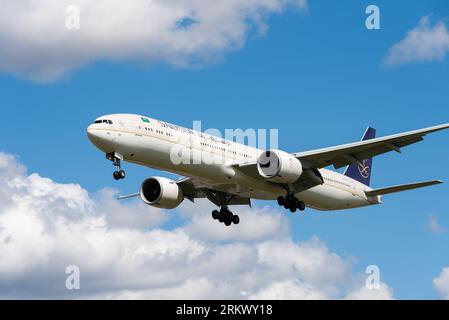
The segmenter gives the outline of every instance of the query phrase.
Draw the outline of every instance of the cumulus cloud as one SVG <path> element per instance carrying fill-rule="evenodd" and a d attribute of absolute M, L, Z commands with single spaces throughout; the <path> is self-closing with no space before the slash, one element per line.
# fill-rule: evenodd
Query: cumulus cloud
<path fill-rule="evenodd" d="M 417 27 L 407 33 L 406 37 L 391 47 L 385 59 L 385 63 L 388 65 L 400 65 L 413 62 L 422 61 L 442 61 L 449 52 L 449 32 L 444 22 L 440 21 L 433 25 L 432 25 L 428 16 L 421 18 L 421 19 Z"/>
<path fill-rule="evenodd" d="M 444 268 L 438 277 L 436 277 L 433 281 L 434 286 L 437 291 L 442 299 L 449 300 L 449 268 Z"/>
<path fill-rule="evenodd" d="M 146 64 L 162 62 L 178 67 L 188 67 L 201 65 L 219 60 L 223 54 L 240 49 L 245 43 L 250 33 L 263 34 L 267 31 L 266 17 L 274 13 L 279 13 L 289 6 L 305 10 L 307 6 L 306 0 L 232 0 L 222 1 L 200 0 L 135 0 L 131 1 L 113 0 L 21 0 L 0 0 L 0 70 L 17 75 L 39 81 L 52 81 L 72 70 L 95 61 L 134 61 Z M 65 12 L 70 5 L 79 8 L 80 29 L 66 29 L 66 20 L 71 17 Z"/>
<path fill-rule="evenodd" d="M 436 234 L 443 234 L 447 233 L 447 229 L 440 225 L 439 221 L 437 219 L 434 215 L 429 215 L 427 221 L 427 227 L 430 232 Z"/>
<path fill-rule="evenodd" d="M 355 290 L 349 293 L 346 297 L 347 300 L 391 300 L 393 296 L 393 290 L 389 286 L 384 283 L 380 283 L 379 286 L 380 288 L 374 290 L 370 289 L 365 286 L 360 287 L 358 290 Z"/>
<path fill-rule="evenodd" d="M 326 292 L 326 290 L 321 290 L 314 287 L 297 279 L 293 279 L 291 280 L 285 280 L 271 284 L 270 286 L 253 295 L 250 296 L 250 299 L 255 300 L 266 300 L 264 299 L 273 300 L 326 300 L 331 298 L 335 293 L 335 289 L 330 292 Z"/>
<path fill-rule="evenodd" d="M 108 225 L 114 227 L 135 229 L 150 228 L 160 225 L 166 221 L 168 217 L 168 214 L 159 209 L 153 208 L 149 208 L 142 201 L 125 203 L 126 205 L 115 200 L 118 195 L 117 191 L 112 189 L 103 189 L 94 198 L 94 202 L 95 206 L 94 211 L 98 214 L 103 214 Z"/>
<path fill-rule="evenodd" d="M 317 237 L 298 244 L 292 240 L 286 218 L 268 208 L 253 208 L 254 213 L 240 209 L 243 224 L 230 228 L 216 222 L 213 226 L 204 220 L 211 219 L 208 212 L 204 214 L 196 212 L 187 204 L 179 209 L 179 213 L 188 222 L 176 228 L 163 227 L 168 213 L 136 202 L 118 203 L 114 198 L 114 191 L 104 190 L 93 196 L 77 184 L 60 184 L 36 174 L 28 174 L 25 167 L 9 154 L 0 153 L 0 298 L 40 298 L 173 299 L 331 299 L 364 297 L 370 299 L 388 299 L 392 297 L 391 289 L 384 283 L 381 290 L 364 291 L 364 275 L 353 271 L 353 259 L 335 254 Z M 68 265 L 78 265 L 81 273 L 81 290 L 70 291 L 65 288 L 66 277 L 65 270 Z M 207 205 L 201 202 L 198 211 Z"/>

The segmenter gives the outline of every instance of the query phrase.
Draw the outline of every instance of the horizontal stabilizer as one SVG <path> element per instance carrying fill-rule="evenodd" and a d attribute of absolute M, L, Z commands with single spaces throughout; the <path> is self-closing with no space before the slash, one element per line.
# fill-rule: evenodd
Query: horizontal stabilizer
<path fill-rule="evenodd" d="M 369 196 L 376 196 L 383 195 L 400 192 L 430 186 L 443 183 L 443 181 L 437 180 L 431 180 L 433 181 L 428 181 L 416 183 L 408 184 L 401 185 L 383 188 L 371 190 L 372 191 L 365 191 L 366 195 Z"/>

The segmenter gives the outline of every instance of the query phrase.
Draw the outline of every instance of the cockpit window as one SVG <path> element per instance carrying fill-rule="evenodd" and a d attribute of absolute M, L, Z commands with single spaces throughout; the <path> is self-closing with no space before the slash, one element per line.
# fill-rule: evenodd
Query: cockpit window
<path fill-rule="evenodd" d="M 114 123 L 110 120 L 97 120 L 93 123 L 98 124 L 104 123 L 107 124 L 111 125 Z"/>

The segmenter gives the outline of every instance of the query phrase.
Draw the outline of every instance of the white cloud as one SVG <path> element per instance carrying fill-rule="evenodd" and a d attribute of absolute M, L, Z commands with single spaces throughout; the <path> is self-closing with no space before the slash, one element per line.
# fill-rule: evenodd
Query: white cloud
<path fill-rule="evenodd" d="M 391 47 L 385 59 L 385 63 L 388 65 L 399 65 L 419 61 L 442 61 L 449 52 L 449 32 L 444 22 L 440 21 L 432 26 L 428 16 L 421 18 L 421 19 L 417 27 L 407 33 L 406 37 Z"/>
<path fill-rule="evenodd" d="M 360 296 L 359 290 L 364 284 L 364 276 L 353 271 L 353 259 L 342 257 L 330 251 L 325 244 L 316 237 L 301 243 L 295 243 L 291 238 L 286 220 L 282 215 L 266 208 L 253 208 L 254 213 L 241 209 L 242 224 L 231 229 L 216 222 L 213 227 L 205 221 L 209 214 L 197 214 L 187 205 L 180 209 L 180 215 L 194 218 L 185 225 L 171 230 L 163 229 L 166 212 L 135 203 L 119 204 L 114 198 L 114 192 L 106 190 L 93 197 L 77 184 L 59 184 L 35 174 L 28 175 L 25 168 L 13 157 L 0 152 L 0 190 L 2 198 L 0 202 L 0 298 L 123 298 L 146 299 L 166 298 L 199 299 L 262 299 L 275 298 L 298 299 L 330 299 Z M 81 272 L 81 291 L 69 291 L 65 289 L 65 268 L 69 265 L 79 265 Z M 385 290 L 364 295 L 369 298 L 391 298 L 390 289 L 383 283 Z M 250 224 L 267 223 L 258 230 Z"/>
<path fill-rule="evenodd" d="M 169 213 L 163 211 L 155 208 L 150 208 L 151 214 L 144 214 L 150 210 L 142 201 L 137 201 L 125 203 L 122 203 L 115 200 L 118 194 L 115 190 L 109 189 L 103 189 L 95 197 L 95 202 L 96 207 L 94 210 L 99 214 L 104 214 L 106 222 L 109 226 L 124 228 L 138 229 L 155 227 L 160 225 L 167 220 Z"/>
<path fill-rule="evenodd" d="M 444 268 L 439 276 L 433 280 L 434 286 L 442 299 L 449 300 L 449 268 Z"/>
<path fill-rule="evenodd" d="M 318 289 L 306 283 L 300 281 L 296 279 L 292 280 L 286 280 L 278 282 L 272 284 L 268 287 L 255 294 L 250 296 L 249 299 L 256 300 L 328 300 L 335 296 L 335 292 L 327 292 L 323 290 Z"/>
<path fill-rule="evenodd" d="M 259 261 L 263 263 L 266 267 L 271 269 L 273 273 L 275 272 L 282 277 L 289 275 L 292 271 L 300 276 L 300 278 L 313 285 L 320 287 L 332 285 L 343 281 L 350 270 L 351 265 L 350 261 L 344 260 L 339 256 L 331 252 L 318 238 L 314 237 L 307 242 L 299 245 L 289 241 L 269 241 L 265 242 L 259 246 Z"/>
<path fill-rule="evenodd" d="M 240 49 L 245 43 L 251 30 L 262 35 L 267 30 L 266 19 L 268 15 L 281 12 L 290 5 L 305 10 L 307 6 L 306 0 L 231 0 L 221 1 L 199 0 L 135 0 L 131 1 L 113 0 L 20 0 L 0 0 L 0 70 L 38 81 L 52 81 L 73 70 L 94 61 L 131 61 L 150 63 L 164 62 L 177 67 L 190 67 L 218 61 L 224 53 Z M 70 4 L 80 7 L 80 30 L 67 30 L 65 22 L 67 18 L 66 9 Z"/>
<path fill-rule="evenodd" d="M 447 233 L 447 229 L 441 226 L 437 219 L 434 215 L 429 215 L 427 221 L 427 227 L 429 231 L 435 234 L 443 234 Z"/>
<path fill-rule="evenodd" d="M 360 287 L 359 289 L 349 293 L 346 297 L 345 299 L 350 300 L 391 300 L 393 297 L 393 291 L 389 286 L 384 283 L 380 283 L 380 288 L 378 289 L 370 289 L 365 286 Z"/>

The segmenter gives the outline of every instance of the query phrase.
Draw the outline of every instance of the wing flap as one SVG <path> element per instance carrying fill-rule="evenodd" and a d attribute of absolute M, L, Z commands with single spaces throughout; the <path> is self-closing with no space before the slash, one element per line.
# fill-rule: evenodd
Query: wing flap
<path fill-rule="evenodd" d="M 183 178 L 177 182 L 183 191 L 184 197 L 193 202 L 198 198 L 206 198 L 218 206 L 221 206 L 223 202 L 229 205 L 249 205 L 251 208 L 251 199 L 246 197 L 238 196 L 234 195 L 230 195 L 224 192 L 214 190 L 214 188 L 206 185 L 198 179 L 192 178 Z"/>
<path fill-rule="evenodd" d="M 261 178 L 261 177 L 257 169 L 257 162 L 247 162 L 243 163 L 238 163 L 231 166 L 237 169 L 244 174 L 250 177 L 255 178 Z"/>
<path fill-rule="evenodd" d="M 369 191 L 365 191 L 366 195 L 369 196 L 374 196 L 385 195 L 400 192 L 416 189 L 426 187 L 443 183 L 442 181 L 438 180 L 431 180 L 433 181 L 428 181 L 401 185 L 382 188 Z"/>
<path fill-rule="evenodd" d="M 177 181 L 177 183 L 181 188 L 183 192 L 185 198 L 186 198 L 192 202 L 197 198 L 205 198 L 206 196 L 204 192 L 207 188 L 207 186 L 206 186 L 199 181 L 195 179 L 189 178 L 184 178 L 182 179 Z"/>

